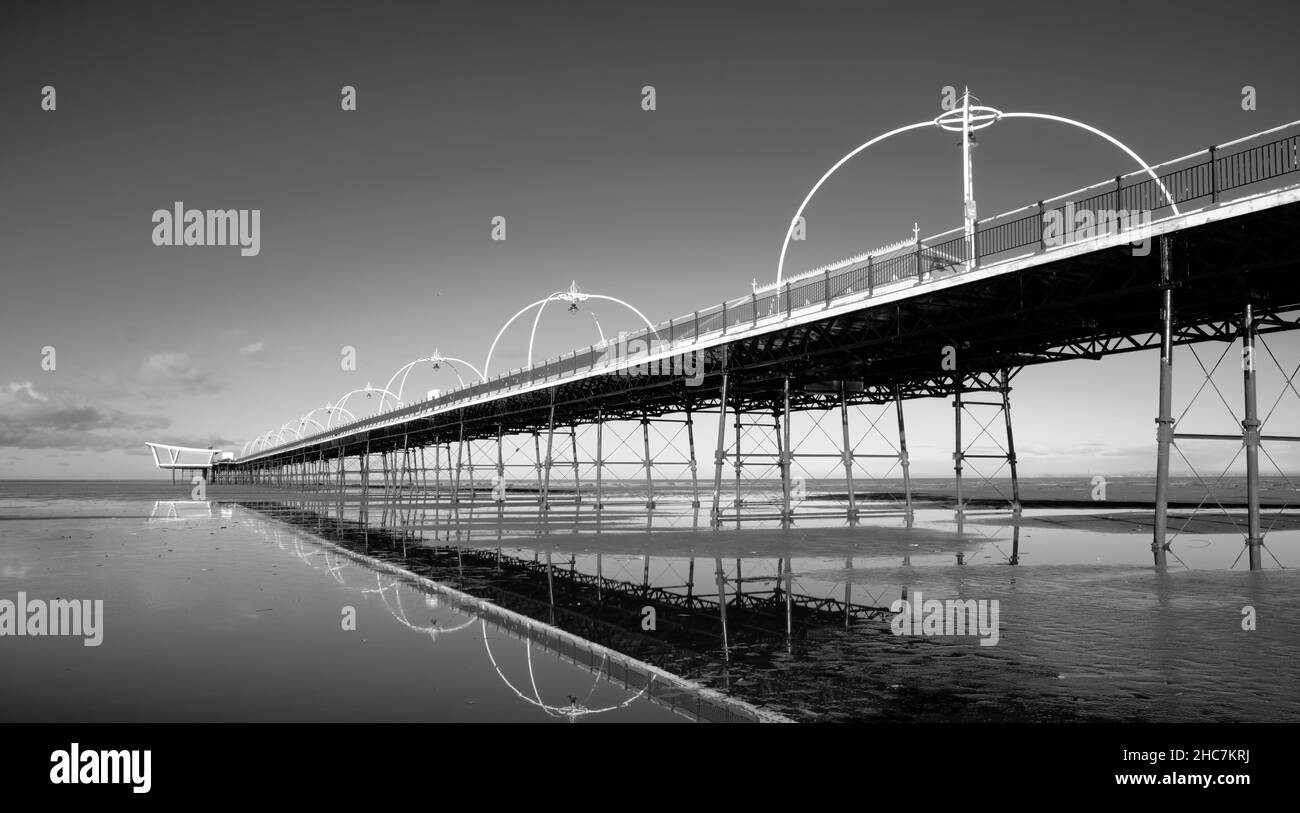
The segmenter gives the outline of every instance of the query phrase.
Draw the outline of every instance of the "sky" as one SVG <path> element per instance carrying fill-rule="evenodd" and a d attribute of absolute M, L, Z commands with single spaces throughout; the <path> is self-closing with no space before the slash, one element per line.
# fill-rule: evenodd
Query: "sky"
<path fill-rule="evenodd" d="M 1274 21 L 1227 37 L 1222 3 L 800 3 L 181 3 L 4 3 L 0 18 L 0 478 L 156 478 L 144 440 L 233 449 L 369 382 L 381 387 L 402 364 L 436 350 L 480 364 L 498 330 L 519 308 L 568 286 L 625 300 L 658 322 L 749 292 L 752 280 L 772 281 L 789 218 L 814 182 L 842 155 L 877 134 L 938 115 L 943 86 L 970 87 L 985 105 L 1078 118 L 1123 140 L 1151 164 L 1300 118 L 1291 3 L 1236 3 L 1233 19 Z M 1026 369 L 1011 396 L 1023 475 L 1139 474 L 1153 470 L 1157 358 L 1147 352 Z M 927 129 L 869 149 L 834 176 L 807 211 L 808 239 L 790 249 L 788 274 L 920 233 L 938 233 L 961 224 L 961 158 L 954 134 Z M 1007 120 L 981 132 L 974 179 L 982 217 L 1135 169 L 1131 160 L 1101 139 L 1052 123 Z M 260 248 L 155 246 L 154 211 L 185 207 L 260 210 Z M 915 474 L 951 471 L 952 411 L 945 398 L 907 404 Z M 546 358 L 597 340 L 591 320 L 557 309 L 541 319 L 536 354 Z M 1188 431 L 1233 432 L 1225 403 L 1203 395 L 1185 426 Z M 529 320 L 521 319 L 502 337 L 493 368 L 526 364 Z M 1197 361 L 1180 349 L 1175 402 L 1183 406 L 1203 380 Z M 605 302 L 591 307 L 606 332 L 637 327 L 634 313 Z M 1266 339 L 1288 375 L 1300 361 L 1300 337 L 1282 333 Z M 1240 372 L 1231 356 L 1214 379 L 1239 414 Z M 1300 400 L 1289 393 L 1269 429 L 1296 430 Z M 456 384 L 446 369 L 412 373 L 415 391 Z M 1262 365 L 1261 404 L 1285 392 L 1272 362 Z M 341 110 L 342 87 L 356 88 L 356 110 Z M 1255 87 L 1256 110 L 1241 109 L 1243 86 Z M 342 369 L 343 348 L 356 348 L 356 370 Z M 55 110 L 42 110 L 43 87 L 55 87 Z M 506 240 L 491 239 L 495 217 L 505 218 Z M 655 110 L 643 110 L 643 87 L 655 88 Z M 1198 349 L 1209 367 L 1222 346 Z"/>

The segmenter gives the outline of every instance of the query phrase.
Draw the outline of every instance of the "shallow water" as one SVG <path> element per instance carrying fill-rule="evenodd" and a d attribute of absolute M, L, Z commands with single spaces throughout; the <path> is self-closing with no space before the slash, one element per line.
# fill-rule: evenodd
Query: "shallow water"
<path fill-rule="evenodd" d="M 206 501 L 189 500 L 190 486 L 153 483 L 0 483 L 0 599 L 72 597 L 105 600 L 104 643 L 86 648 L 78 638 L 0 637 L 5 720 L 656 720 L 789 718 L 799 720 L 1300 720 L 1300 584 L 1289 566 L 1299 564 L 1293 517 L 1284 517 L 1269 535 L 1265 572 L 1246 572 L 1229 510 L 1175 538 L 1169 572 L 1150 568 L 1149 511 L 1027 508 L 1018 524 L 1006 511 L 970 509 L 961 523 L 940 503 L 921 503 L 911 524 L 893 502 L 865 502 L 861 524 L 850 528 L 836 499 L 812 500 L 791 529 L 782 529 L 758 499 L 720 531 L 666 483 L 648 514 L 630 494 L 601 511 L 559 500 L 545 516 L 526 494 L 496 506 L 486 495 L 455 505 L 423 494 L 363 503 L 359 496 L 209 485 Z M 998 643 L 981 647 L 977 636 L 894 636 L 889 603 L 918 591 L 927 598 L 999 601 Z M 1242 609 L 1253 606 L 1258 629 L 1242 630 Z M 356 630 L 341 628 L 346 607 L 355 608 Z M 727 601 L 725 626 L 717 600 L 720 575 Z"/>

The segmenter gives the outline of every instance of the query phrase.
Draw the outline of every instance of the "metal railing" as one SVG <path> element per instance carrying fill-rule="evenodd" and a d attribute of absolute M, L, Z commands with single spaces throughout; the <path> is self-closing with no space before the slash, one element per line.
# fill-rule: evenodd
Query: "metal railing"
<path fill-rule="evenodd" d="M 1300 170 L 1300 125 L 1297 121 L 1152 166 L 976 222 L 974 268 L 991 259 L 1002 260 L 1047 251 L 1043 230 L 1052 211 L 1064 221 L 1069 211 L 1142 211 L 1155 220 L 1188 203 L 1220 204 L 1224 192 L 1242 190 Z M 873 295 L 880 289 L 939 273 L 954 273 L 966 269 L 969 243 L 961 227 L 831 270 L 789 278 L 778 290 L 759 291 L 619 337 L 618 343 L 667 342 L 671 350 L 682 342 L 747 330 L 764 321 L 817 307 L 829 308 L 836 300 L 851 296 Z M 366 418 L 274 447 L 258 450 L 257 455 L 327 437 L 339 437 L 406 417 L 431 413 L 494 393 L 503 393 L 604 368 L 614 369 L 624 360 L 610 354 L 609 341 L 451 390 L 437 397 Z M 1220 151 L 1238 145 L 1241 149 L 1226 155 Z M 1122 229 L 1122 221 L 1107 227 Z"/>

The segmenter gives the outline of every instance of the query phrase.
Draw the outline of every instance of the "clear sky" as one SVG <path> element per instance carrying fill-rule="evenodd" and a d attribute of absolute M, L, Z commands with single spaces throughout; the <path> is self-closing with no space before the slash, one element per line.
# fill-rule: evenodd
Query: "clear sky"
<path fill-rule="evenodd" d="M 0 477 L 156 477 L 144 440 L 233 448 L 367 382 L 380 386 L 404 363 L 436 349 L 480 363 L 499 327 L 519 308 L 569 284 L 630 301 L 657 322 L 748 292 L 752 280 L 771 281 L 788 219 L 817 177 L 849 150 L 881 132 L 938 115 L 941 87 L 969 85 L 984 103 L 1009 111 L 1048 112 L 1082 120 L 1119 137 L 1152 163 L 1300 118 L 1293 3 L 916 3 L 157 3 L 14 3 L 0 17 Z M 1153 469 L 1157 358 L 1142 353 L 1026 369 L 1012 397 L 1024 474 L 1144 473 Z M 954 134 L 926 130 L 868 150 L 825 187 L 808 213 L 808 240 L 790 251 L 788 273 L 911 236 L 914 221 L 926 235 L 961 225 L 960 155 Z M 982 217 L 1134 169 L 1132 161 L 1103 140 L 1047 122 L 1005 121 L 981 133 L 974 179 Z M 261 253 L 244 258 L 235 247 L 155 247 L 151 215 L 179 200 L 188 207 L 260 209 Z M 949 472 L 952 412 L 946 400 L 909 403 L 910 440 L 918 474 Z M 549 356 L 596 340 L 590 320 L 555 311 L 539 327 L 538 353 Z M 1233 432 L 1233 420 L 1212 392 L 1188 419 L 1187 431 Z M 524 320 L 503 339 L 493 366 L 522 365 L 530 326 Z M 1267 340 L 1289 374 L 1300 361 L 1300 338 L 1288 333 Z M 1215 379 L 1239 413 L 1240 371 L 1232 354 Z M 1179 405 L 1201 384 L 1196 361 L 1179 351 Z M 1292 393 L 1268 428 L 1297 435 L 1300 401 Z M 604 303 L 594 308 L 607 332 L 636 326 L 634 315 Z M 1271 406 L 1283 383 L 1264 356 L 1260 403 Z M 415 391 L 455 384 L 446 371 L 412 376 Z M 357 111 L 340 110 L 342 86 L 357 88 Z M 342 347 L 356 347 L 357 371 L 340 369 Z M 1256 87 L 1257 110 L 1241 110 L 1242 86 Z M 493 217 L 506 217 L 507 240 L 491 240 Z M 57 110 L 40 109 L 45 85 L 56 88 Z M 656 110 L 642 110 L 642 87 L 655 87 Z M 56 348 L 56 370 L 41 369 L 44 347 Z M 1211 365 L 1222 347 L 1199 349 Z"/>

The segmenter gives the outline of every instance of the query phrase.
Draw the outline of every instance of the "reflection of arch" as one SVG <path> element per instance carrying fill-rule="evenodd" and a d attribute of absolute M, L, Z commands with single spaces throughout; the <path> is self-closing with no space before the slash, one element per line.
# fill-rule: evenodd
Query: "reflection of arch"
<path fill-rule="evenodd" d="M 780 287 L 783 277 L 784 261 L 789 247 L 791 234 L 809 202 L 824 183 L 842 166 L 858 154 L 873 145 L 898 134 L 925 127 L 934 126 L 951 131 L 950 111 L 933 120 L 904 126 L 875 137 L 851 151 L 838 161 L 815 183 L 802 202 L 791 220 L 784 237 L 779 259 L 776 283 L 776 293 L 779 308 Z M 1001 118 L 1033 118 L 1054 121 L 1074 126 L 1101 137 L 1119 148 L 1140 165 L 1156 183 L 1169 201 L 1174 214 L 1180 213 L 1172 197 L 1152 167 L 1136 153 L 1117 139 L 1102 131 L 1080 122 L 1063 117 L 1046 114 L 1020 112 L 1014 113 L 1003 113 L 994 110 L 996 114 L 991 120 L 983 119 L 978 128 L 985 127 Z"/>
<path fill-rule="evenodd" d="M 367 397 L 372 397 L 375 392 L 380 393 L 380 403 L 378 412 L 383 412 L 386 399 L 392 399 L 394 404 L 393 409 L 401 408 L 402 404 L 400 400 L 385 388 L 375 388 L 368 384 L 366 387 L 353 390 L 342 396 L 332 407 L 330 411 L 331 416 L 327 424 L 327 428 L 334 425 L 333 418 L 334 414 L 341 411 L 347 413 L 353 422 L 356 419 L 352 412 L 346 409 L 345 404 L 352 396 L 361 393 L 365 393 Z"/>
<path fill-rule="evenodd" d="M 618 298 L 595 294 L 590 294 L 579 291 L 574 281 L 568 290 L 555 292 L 545 298 L 532 303 L 516 312 L 501 328 L 490 346 L 483 368 L 483 377 L 489 375 L 492 356 L 501 337 L 514 321 L 533 308 L 538 308 L 530 334 L 527 363 L 530 367 L 533 362 L 533 349 L 536 332 L 544 306 L 552 301 L 563 301 L 569 303 L 571 311 L 578 310 L 578 304 L 589 299 L 599 299 L 614 302 L 634 312 L 646 325 L 648 330 L 658 336 L 654 326 L 643 313 L 630 304 Z M 596 326 L 602 345 L 606 341 L 598 320 Z"/>
<path fill-rule="evenodd" d="M 465 382 L 456 365 L 463 364 L 476 374 L 481 382 L 484 378 L 483 374 L 473 365 L 467 361 L 456 357 L 443 356 L 436 348 L 431 356 L 417 359 L 407 363 L 391 376 L 384 389 L 392 391 L 393 384 L 400 374 L 401 380 L 398 385 L 395 397 L 400 404 L 409 372 L 417 365 L 424 362 L 430 362 L 435 370 L 440 368 L 441 364 L 446 363 L 456 376 L 461 386 L 465 387 Z"/>
<path fill-rule="evenodd" d="M 369 589 L 362 589 L 361 593 L 375 593 L 379 594 L 386 607 L 397 621 L 413 631 L 420 632 L 428 635 L 431 640 L 436 640 L 438 633 L 453 633 L 467 628 L 480 618 L 475 615 L 468 616 L 468 620 L 457 626 L 444 628 L 435 623 L 421 626 L 413 623 L 409 620 L 401 603 L 400 592 L 401 582 L 394 580 L 386 586 Z M 391 606 L 386 592 L 392 587 L 396 607 Z M 379 571 L 375 571 L 376 585 L 381 584 Z"/>
<path fill-rule="evenodd" d="M 308 552 L 304 551 L 301 539 L 295 535 L 293 539 L 294 552 L 298 558 L 314 570 L 319 569 L 311 561 L 312 557 L 321 556 L 325 557 L 325 568 L 338 583 L 349 590 L 355 590 L 363 594 L 378 594 L 391 615 L 401 624 L 411 630 L 428 635 L 431 640 L 436 640 L 439 633 L 453 633 L 466 629 L 480 618 L 476 615 L 463 613 L 457 610 L 452 611 L 462 615 L 467 615 L 467 620 L 459 625 L 444 628 L 436 623 L 425 625 L 418 625 L 410 621 L 401 600 L 400 588 L 406 583 L 395 580 L 384 586 L 378 571 L 374 571 L 377 588 L 354 588 L 344 579 L 341 572 L 346 564 L 351 563 L 344 557 L 338 556 L 326 547 Z M 279 530 L 275 529 L 274 533 L 278 546 L 283 549 Z M 390 602 L 388 592 L 391 588 L 394 596 Z"/>
<path fill-rule="evenodd" d="M 598 685 L 607 665 L 607 657 L 603 652 L 601 663 L 595 674 L 595 678 L 586 698 L 580 703 L 572 696 L 569 706 L 555 706 L 547 704 L 542 700 L 536 683 L 531 654 L 532 640 L 527 641 L 526 647 L 528 668 L 533 697 L 529 697 L 519 690 L 505 675 L 498 664 L 490 647 L 485 620 L 481 621 L 484 646 L 495 671 L 503 682 L 521 699 L 543 710 L 548 716 L 559 717 L 567 717 L 571 723 L 584 716 L 608 712 L 627 707 L 646 693 L 654 681 L 655 676 L 651 675 L 650 681 L 633 695 L 621 703 L 603 708 L 591 708 L 587 706 Z"/>

